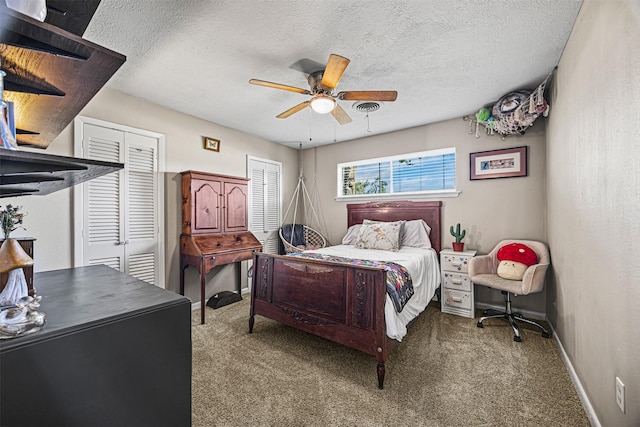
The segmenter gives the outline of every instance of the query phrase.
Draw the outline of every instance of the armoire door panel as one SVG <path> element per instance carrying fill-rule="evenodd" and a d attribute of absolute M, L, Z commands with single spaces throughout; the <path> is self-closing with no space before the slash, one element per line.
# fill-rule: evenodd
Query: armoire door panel
<path fill-rule="evenodd" d="M 199 233 L 214 233 L 222 231 L 222 223 L 221 218 L 222 214 L 221 195 L 221 181 L 192 180 L 191 184 L 193 197 L 194 202 L 192 206 L 193 211 L 192 216 L 194 222 L 192 231 L 194 234 Z"/>
<path fill-rule="evenodd" d="M 247 200 L 247 185 L 245 184 L 225 183 L 225 188 L 226 202 L 224 207 L 225 209 L 225 231 L 230 232 L 241 230 L 247 230 L 248 226 L 247 213 L 248 209 Z"/>

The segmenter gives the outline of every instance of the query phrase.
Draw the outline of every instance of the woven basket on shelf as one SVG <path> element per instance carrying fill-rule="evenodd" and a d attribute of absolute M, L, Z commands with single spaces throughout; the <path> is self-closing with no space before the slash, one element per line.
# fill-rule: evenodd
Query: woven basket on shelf
<path fill-rule="evenodd" d="M 298 247 L 293 245 L 285 239 L 282 233 L 282 226 L 279 231 L 279 236 L 284 246 L 286 253 L 302 252 L 309 249 L 314 249 L 323 248 L 327 246 L 327 242 L 325 238 L 317 231 L 310 227 L 303 225 L 303 235 L 305 243 L 305 247 Z"/>

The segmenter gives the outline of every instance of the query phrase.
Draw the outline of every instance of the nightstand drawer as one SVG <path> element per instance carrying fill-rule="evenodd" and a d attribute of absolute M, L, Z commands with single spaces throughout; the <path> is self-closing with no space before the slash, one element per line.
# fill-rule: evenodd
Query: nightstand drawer
<path fill-rule="evenodd" d="M 443 272 L 443 284 L 445 288 L 453 289 L 463 291 L 471 291 L 471 282 L 467 274 L 457 273 Z"/>
<path fill-rule="evenodd" d="M 446 306 L 458 308 L 467 310 L 471 310 L 472 301 L 472 297 L 470 292 L 459 291 L 445 288 L 443 290 L 443 304 Z"/>
<path fill-rule="evenodd" d="M 454 255 L 448 254 L 442 254 L 442 258 L 441 260 L 442 266 L 442 270 L 458 272 L 467 273 L 468 269 L 468 262 L 471 257 L 467 256 Z"/>

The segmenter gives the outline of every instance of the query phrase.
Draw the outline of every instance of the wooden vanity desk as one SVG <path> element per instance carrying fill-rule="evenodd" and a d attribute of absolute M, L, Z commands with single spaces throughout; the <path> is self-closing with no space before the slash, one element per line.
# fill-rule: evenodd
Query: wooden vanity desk
<path fill-rule="evenodd" d="M 218 265 L 237 263 L 237 294 L 241 293 L 241 271 L 239 262 L 252 259 L 254 252 L 262 250 L 262 246 L 255 236 L 248 230 L 248 185 L 249 179 L 194 171 L 184 171 L 182 175 L 182 233 L 180 239 L 180 293 L 184 296 L 184 271 L 190 265 L 199 269 L 200 279 L 200 289 L 201 323 L 205 324 L 206 286 L 206 274 Z"/>

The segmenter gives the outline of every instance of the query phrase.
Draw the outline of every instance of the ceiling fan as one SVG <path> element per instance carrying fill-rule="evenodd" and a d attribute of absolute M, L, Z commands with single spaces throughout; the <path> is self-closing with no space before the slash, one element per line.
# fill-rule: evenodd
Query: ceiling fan
<path fill-rule="evenodd" d="M 395 101 L 397 97 L 397 91 L 348 91 L 333 93 L 348 65 L 350 60 L 339 55 L 331 54 L 324 70 L 316 71 L 310 74 L 307 79 L 311 90 L 276 83 L 254 79 L 248 80 L 251 84 L 295 92 L 311 96 L 310 100 L 305 101 L 291 108 L 276 116 L 277 118 L 284 119 L 308 107 L 314 111 L 321 114 L 331 113 L 340 124 L 344 125 L 352 121 L 344 109 L 335 100 L 360 101 Z"/>

